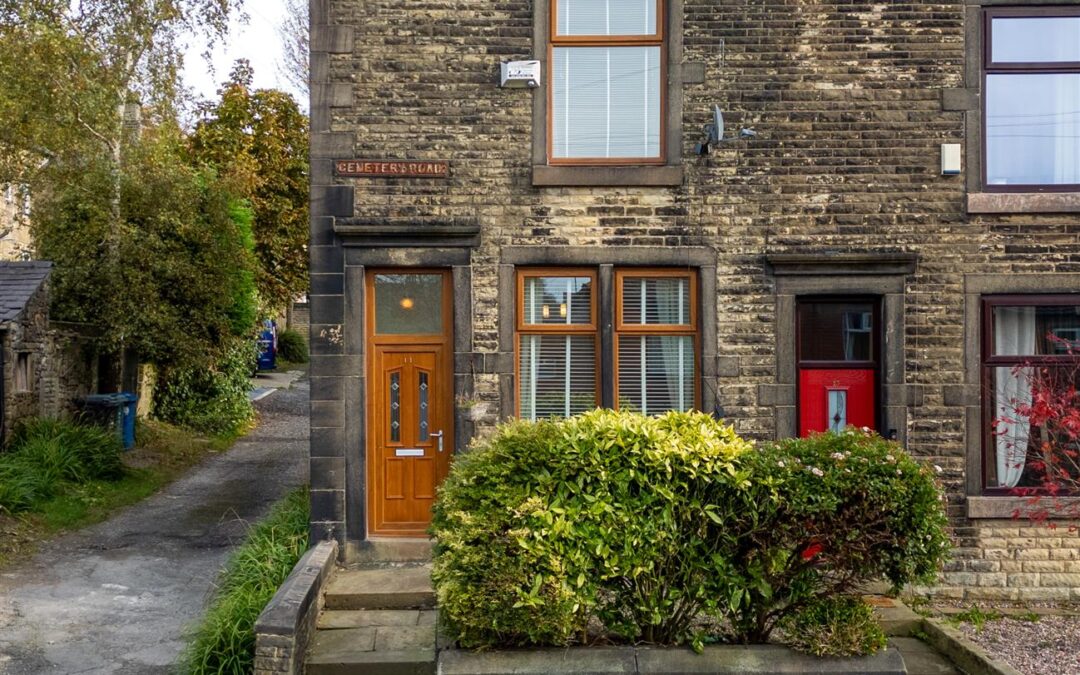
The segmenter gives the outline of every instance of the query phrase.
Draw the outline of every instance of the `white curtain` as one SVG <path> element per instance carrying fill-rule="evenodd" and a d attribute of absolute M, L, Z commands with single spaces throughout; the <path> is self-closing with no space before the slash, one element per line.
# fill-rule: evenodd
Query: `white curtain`
<path fill-rule="evenodd" d="M 1029 420 L 1017 414 L 1016 409 L 1021 406 L 1030 405 L 1032 400 L 1031 381 L 1031 368 L 1000 367 L 995 369 L 995 419 L 999 420 L 996 430 L 996 467 L 999 486 L 1014 487 L 1018 484 L 1025 466 L 1030 430 Z M 998 307 L 994 315 L 994 329 L 995 355 L 1029 356 L 1034 354 L 1037 334 L 1035 307 Z"/>

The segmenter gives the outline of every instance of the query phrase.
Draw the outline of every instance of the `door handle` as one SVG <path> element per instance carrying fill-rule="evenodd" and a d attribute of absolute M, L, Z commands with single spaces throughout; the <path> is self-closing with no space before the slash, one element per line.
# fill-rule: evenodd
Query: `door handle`
<path fill-rule="evenodd" d="M 444 432 L 440 430 L 441 431 L 430 433 L 430 436 L 437 439 L 437 446 L 438 452 L 442 453 L 444 450 Z"/>

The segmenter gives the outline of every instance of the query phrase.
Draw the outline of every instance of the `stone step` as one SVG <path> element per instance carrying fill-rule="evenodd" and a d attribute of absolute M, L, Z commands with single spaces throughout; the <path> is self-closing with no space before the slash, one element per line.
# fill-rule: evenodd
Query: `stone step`
<path fill-rule="evenodd" d="M 330 610 L 427 609 L 434 608 L 435 600 L 430 577 L 431 565 L 412 566 L 341 570 L 335 574 L 328 585 L 325 595 L 325 609 Z"/>
<path fill-rule="evenodd" d="M 310 651 L 306 660 L 305 672 L 309 675 L 436 675 L 435 624 L 426 625 L 400 626 L 370 626 L 317 631 Z"/>
<path fill-rule="evenodd" d="M 436 610 L 425 610 L 407 609 L 405 610 L 332 610 L 324 611 L 319 617 L 317 626 L 318 630 L 327 630 L 361 628 L 366 627 L 423 626 L 436 625 Z"/>

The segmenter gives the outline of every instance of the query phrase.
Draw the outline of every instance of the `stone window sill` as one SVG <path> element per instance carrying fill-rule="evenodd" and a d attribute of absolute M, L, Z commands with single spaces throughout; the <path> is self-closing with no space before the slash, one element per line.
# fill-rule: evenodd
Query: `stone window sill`
<path fill-rule="evenodd" d="M 967 518 L 972 519 L 997 519 L 1012 520 L 1015 512 L 1020 511 L 1020 520 L 1028 520 L 1024 513 L 1031 509 L 1030 498 L 1009 496 L 975 496 L 967 498 Z M 1080 508 L 1080 497 L 1065 497 L 1053 498 L 1047 497 L 1045 503 L 1036 508 L 1049 510 L 1049 519 L 1067 519 L 1074 518 Z"/>
<path fill-rule="evenodd" d="M 1080 213 L 1080 193 L 1068 192 L 1022 193 L 972 193 L 967 196 L 967 212 L 973 214 Z"/>
<path fill-rule="evenodd" d="M 675 187 L 683 185 L 683 167 L 676 165 L 646 166 L 566 166 L 534 165 L 532 172 L 532 184 L 536 187 L 608 187 L 641 186 Z"/>

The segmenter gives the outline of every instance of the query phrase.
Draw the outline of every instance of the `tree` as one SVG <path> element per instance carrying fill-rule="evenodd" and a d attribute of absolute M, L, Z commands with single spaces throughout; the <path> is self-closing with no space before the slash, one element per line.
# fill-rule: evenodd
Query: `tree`
<path fill-rule="evenodd" d="M 143 360 L 164 366 L 211 365 L 233 339 L 249 335 L 256 322 L 253 244 L 250 209 L 224 179 L 207 169 L 186 164 L 184 155 L 186 139 L 175 124 L 156 127 L 126 147 L 121 178 L 121 201 L 125 234 L 116 247 L 117 264 L 114 270 L 105 263 L 111 255 L 105 237 L 110 225 L 109 185 L 111 168 L 104 162 L 83 164 L 76 169 L 53 169 L 54 189 L 40 201 L 33 226 L 36 240 L 43 256 L 54 261 L 53 316 L 63 320 L 103 326 L 102 347 L 107 354 L 123 347 L 134 349 Z"/>
<path fill-rule="evenodd" d="M 1018 472 L 1020 477 L 1010 492 L 1026 499 L 1025 508 L 1016 510 L 1014 517 L 1025 517 L 1036 522 L 1050 522 L 1051 517 L 1072 521 L 1068 529 L 1075 532 L 1080 526 L 1080 503 L 1066 498 L 1080 494 L 1080 366 L 1073 357 L 1078 356 L 1077 344 L 1048 332 L 1046 340 L 1058 354 L 1066 357 L 1065 362 L 1058 365 L 1025 363 L 1011 369 L 1010 375 L 1015 385 L 1015 395 L 999 402 L 998 414 L 993 421 L 993 437 L 1009 469 Z M 1010 387 L 1000 387 L 1003 392 Z"/>
<path fill-rule="evenodd" d="M 222 89 L 217 102 L 204 106 L 190 142 L 191 154 L 196 163 L 218 170 L 252 206 L 254 213 L 253 227 L 258 264 L 257 285 L 260 297 L 268 309 L 280 310 L 308 288 L 307 242 L 308 238 L 308 182 L 307 167 L 308 125 L 296 102 L 287 93 L 268 89 L 252 89 L 252 70 L 246 61 L 239 61 Z"/>
<path fill-rule="evenodd" d="M 309 64 L 310 44 L 309 7 L 308 0 L 285 0 L 285 17 L 278 30 L 283 50 L 283 61 L 281 69 L 288 81 L 302 94 L 309 93 L 309 79 L 310 71 Z"/>

